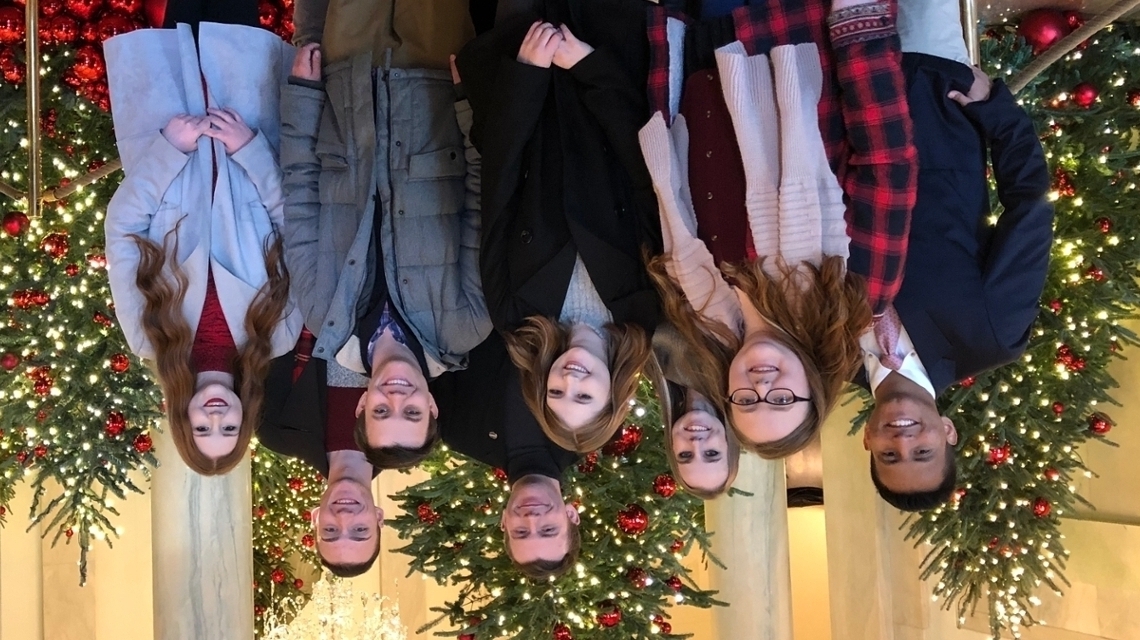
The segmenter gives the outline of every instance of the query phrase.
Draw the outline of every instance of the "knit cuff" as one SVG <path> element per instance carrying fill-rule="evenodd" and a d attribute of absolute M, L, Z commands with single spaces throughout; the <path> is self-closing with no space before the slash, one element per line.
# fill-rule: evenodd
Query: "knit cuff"
<path fill-rule="evenodd" d="M 870 4 L 857 5 L 832 12 L 828 18 L 832 47 L 838 48 L 858 43 L 895 36 L 897 32 L 895 17 L 889 2 L 883 1 Z"/>

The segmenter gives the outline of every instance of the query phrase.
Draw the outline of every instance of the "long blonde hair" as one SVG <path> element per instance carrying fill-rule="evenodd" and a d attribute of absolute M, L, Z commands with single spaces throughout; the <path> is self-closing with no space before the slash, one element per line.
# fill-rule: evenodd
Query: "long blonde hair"
<path fill-rule="evenodd" d="M 235 389 L 242 403 L 243 417 L 234 451 L 215 460 L 202 453 L 194 442 L 193 430 L 188 417 L 188 407 L 196 386 L 196 374 L 190 367 L 193 332 L 181 311 L 189 280 L 177 262 L 178 243 L 177 226 L 166 235 L 162 247 L 147 238 L 132 236 L 141 252 L 135 284 L 145 300 L 140 323 L 155 352 L 152 367 L 163 391 L 167 417 L 176 448 L 186 465 L 203 476 L 224 474 L 239 464 L 259 423 L 264 399 L 264 381 L 270 365 L 274 329 L 282 319 L 288 303 L 289 279 L 285 264 L 282 238 L 277 234 L 266 238 L 264 253 L 267 281 L 258 292 L 244 319 L 244 326 L 248 339 L 239 349 L 233 363 Z"/>
<path fill-rule="evenodd" d="M 523 397 L 545 434 L 556 444 L 566 450 L 587 453 L 598 449 L 608 441 L 628 415 L 630 404 L 637 390 L 639 375 L 651 352 L 650 341 L 644 329 L 634 324 L 608 324 L 603 328 L 607 335 L 607 357 L 611 383 L 610 397 L 598 416 L 579 429 L 573 431 L 550 409 L 546 401 L 548 373 L 555 360 L 570 347 L 570 328 L 543 316 L 533 316 L 527 318 L 521 327 L 505 335 L 508 351 L 513 362 L 519 371 Z"/>

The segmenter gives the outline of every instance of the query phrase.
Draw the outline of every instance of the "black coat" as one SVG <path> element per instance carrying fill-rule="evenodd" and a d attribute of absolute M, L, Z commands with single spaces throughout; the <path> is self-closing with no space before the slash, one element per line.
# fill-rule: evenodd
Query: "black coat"
<path fill-rule="evenodd" d="M 429 384 L 439 410 L 438 420 L 443 441 L 452 449 L 492 467 L 504 469 L 512 482 L 525 475 L 535 473 L 558 479 L 563 470 L 575 462 L 577 455 L 558 447 L 546 437 L 523 400 L 517 370 L 511 362 L 500 333 L 493 333 L 469 354 L 469 366 L 466 370 L 444 373 Z"/>
<path fill-rule="evenodd" d="M 649 117 L 645 90 L 648 65 L 645 3 L 640 0 L 547 0 L 534 3 L 543 19 L 566 24 L 577 36 L 597 49 L 570 70 L 530 66 L 515 60 L 523 37 L 536 16 L 520 15 L 470 42 L 456 60 L 475 118 L 473 137 L 482 155 L 482 225 L 481 270 L 483 288 L 494 325 L 501 331 L 516 328 L 528 315 L 559 317 L 577 254 L 579 253 L 600 296 L 618 323 L 633 322 L 652 332 L 659 315 L 659 300 L 642 264 L 642 247 L 657 253 L 661 245 L 660 227 L 652 184 L 640 152 L 636 133 Z"/>
<path fill-rule="evenodd" d="M 918 195 L 912 219 L 904 281 L 894 303 L 938 394 L 953 383 L 1016 360 L 1025 351 L 1047 274 L 1052 236 L 1053 208 L 1045 197 L 1051 185 L 1043 150 L 1030 118 L 1001 81 L 995 82 L 990 99 L 963 108 L 945 96 L 951 89 L 966 93 L 973 79 L 970 69 L 963 64 L 922 54 L 904 54 L 904 66 L 920 164 Z M 1003 212 L 994 227 L 986 220 L 991 213 L 986 170 L 987 148 Z"/>
<path fill-rule="evenodd" d="M 274 452 L 303 460 L 327 478 L 329 468 L 325 444 L 327 388 L 327 364 L 322 358 L 310 358 L 296 384 L 291 380 L 295 361 L 295 351 L 271 360 L 270 370 L 266 380 L 262 420 L 257 435 L 261 443 Z"/>

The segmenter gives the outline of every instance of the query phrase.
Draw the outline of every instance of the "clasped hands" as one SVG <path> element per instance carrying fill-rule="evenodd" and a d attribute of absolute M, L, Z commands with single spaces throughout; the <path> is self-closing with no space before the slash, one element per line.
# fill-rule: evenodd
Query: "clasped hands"
<path fill-rule="evenodd" d="M 229 108 L 210 108 L 205 116 L 194 116 L 183 114 L 174 116 L 162 131 L 163 136 L 177 149 L 183 153 L 189 153 L 196 150 L 199 137 L 203 135 L 219 140 L 229 155 L 236 153 L 255 137 L 254 131 L 248 126 L 237 112 Z"/>
<path fill-rule="evenodd" d="M 529 65 L 548 68 L 553 64 L 561 69 L 570 69 L 592 52 L 593 47 L 577 39 L 565 24 L 557 27 L 547 22 L 534 22 L 528 31 L 522 43 L 517 57 L 518 61 Z"/>

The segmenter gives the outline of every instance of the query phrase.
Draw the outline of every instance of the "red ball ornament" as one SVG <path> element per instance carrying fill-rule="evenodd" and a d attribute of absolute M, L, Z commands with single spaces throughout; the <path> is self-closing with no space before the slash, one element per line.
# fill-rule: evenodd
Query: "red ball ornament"
<path fill-rule="evenodd" d="M 570 629 L 566 624 L 559 623 L 554 628 L 552 632 L 552 640 L 574 640 Z"/>
<path fill-rule="evenodd" d="M 68 236 L 65 232 L 56 232 L 47 235 L 40 244 L 40 248 L 51 256 L 52 258 L 57 259 L 64 257 L 70 248 Z"/>
<path fill-rule="evenodd" d="M 304 586 L 304 582 L 302 579 L 298 578 L 294 580 L 293 585 L 295 589 L 299 590 L 303 588 Z"/>
<path fill-rule="evenodd" d="M 8 211 L 3 218 L 3 227 L 8 236 L 13 237 L 20 236 L 27 230 L 29 223 L 29 218 L 24 212 L 18 211 Z"/>
<path fill-rule="evenodd" d="M 954 505 L 958 505 L 961 501 L 966 496 L 968 492 L 965 488 L 957 488 L 951 495 L 951 501 Z"/>
<path fill-rule="evenodd" d="M 105 62 L 99 49 L 91 45 L 84 45 L 75 51 L 75 61 L 70 70 L 83 82 L 90 82 L 104 77 L 106 72 Z"/>
<path fill-rule="evenodd" d="M 1060 416 L 1064 412 L 1066 407 L 1063 403 L 1058 401 L 1052 404 L 1052 409 L 1055 415 Z"/>
<path fill-rule="evenodd" d="M 27 457 L 27 452 L 21 451 L 16 454 L 16 458 L 19 463 L 22 464 L 26 461 Z"/>
<path fill-rule="evenodd" d="M 127 420 L 121 412 L 113 411 L 108 414 L 104 430 L 107 435 L 111 437 L 117 437 L 123 433 L 127 424 Z"/>
<path fill-rule="evenodd" d="M 20 44 L 24 39 L 26 31 L 26 25 L 24 13 L 21 9 L 11 6 L 0 7 L 0 44 Z"/>
<path fill-rule="evenodd" d="M 960 385 L 964 388 L 972 388 L 975 384 L 977 380 L 973 377 L 968 377 L 961 381 Z"/>
<path fill-rule="evenodd" d="M 661 474 L 654 479 L 653 486 L 654 492 L 665 498 L 671 497 L 676 493 L 677 485 L 675 478 L 670 474 Z"/>
<path fill-rule="evenodd" d="M 271 574 L 271 579 L 274 583 L 279 584 L 283 583 L 287 577 L 284 571 L 278 568 L 274 570 Z"/>
<path fill-rule="evenodd" d="M 507 483 L 509 479 L 507 474 L 504 469 L 499 468 L 495 468 L 492 473 L 497 482 L 502 483 Z"/>
<path fill-rule="evenodd" d="M 1054 314 L 1060 314 L 1063 309 L 1063 305 L 1062 301 L 1058 299 L 1053 299 L 1049 304 L 1050 309 L 1052 310 Z"/>
<path fill-rule="evenodd" d="M 55 43 L 53 31 L 54 27 L 54 18 L 41 18 L 38 23 L 38 33 L 39 39 L 42 45 L 51 45 Z M 54 131 L 45 130 L 44 133 L 50 137 L 54 137 Z"/>
<path fill-rule="evenodd" d="M 999 446 L 991 447 L 988 452 L 987 463 L 995 467 L 1005 463 L 1011 459 L 1011 448 L 1008 443 L 1004 443 Z"/>
<path fill-rule="evenodd" d="M 288 485 L 291 490 L 295 492 L 299 492 L 303 489 L 304 485 L 303 481 L 299 478 L 293 477 L 288 480 Z"/>
<path fill-rule="evenodd" d="M 48 450 L 46 445 L 41 444 L 36 446 L 33 450 L 34 455 L 38 458 L 42 458 L 46 456 Z"/>
<path fill-rule="evenodd" d="M 70 527 L 64 531 L 66 538 L 70 540 L 74 535 L 74 530 Z"/>
<path fill-rule="evenodd" d="M 279 546 L 274 545 L 270 550 L 270 554 L 273 558 L 277 559 L 281 559 L 284 555 L 284 550 Z"/>
<path fill-rule="evenodd" d="M 606 628 L 611 628 L 619 624 L 622 618 L 622 614 L 620 609 L 617 604 L 610 600 L 605 600 L 598 604 L 599 611 L 595 617 L 599 625 Z"/>
<path fill-rule="evenodd" d="M 105 314 L 101 312 L 96 311 L 93 315 L 93 321 L 103 326 L 108 328 L 112 327 L 114 323 L 112 319 Z"/>
<path fill-rule="evenodd" d="M 301 541 L 302 545 L 306 548 L 313 548 L 315 545 L 315 540 L 313 536 L 309 534 L 307 534 L 302 537 Z"/>
<path fill-rule="evenodd" d="M 577 465 L 578 471 L 582 473 L 591 473 L 597 469 L 598 456 L 597 452 L 591 452 L 585 456 L 582 462 Z"/>
<path fill-rule="evenodd" d="M 625 425 L 614 438 L 603 447 L 602 452 L 607 455 L 618 457 L 626 457 L 639 445 L 642 437 L 642 431 L 640 427 L 636 425 Z"/>
<path fill-rule="evenodd" d="M 1079 12 L 1074 10 L 1069 10 L 1062 12 L 1071 31 L 1074 31 L 1084 25 L 1085 20 Z"/>
<path fill-rule="evenodd" d="M 97 24 L 98 36 L 99 41 L 104 41 L 115 36 L 131 32 L 139 27 L 132 19 L 120 14 L 112 13 L 107 14 L 100 18 Z"/>
<path fill-rule="evenodd" d="M 261 27 L 269 30 L 273 30 L 278 27 L 281 17 L 279 8 L 272 2 L 262 0 L 258 6 L 258 15 L 259 23 Z"/>
<path fill-rule="evenodd" d="M 1018 32 L 1033 49 L 1034 54 L 1038 55 L 1051 47 L 1071 32 L 1068 19 L 1062 12 L 1050 9 L 1038 9 L 1027 13 L 1022 19 L 1018 27 Z"/>
<path fill-rule="evenodd" d="M 684 547 L 684 542 L 679 539 L 675 539 L 670 546 L 670 552 L 675 554 L 680 552 Z"/>
<path fill-rule="evenodd" d="M 137 435 L 133 442 L 134 449 L 139 453 L 146 453 L 152 450 L 153 446 L 153 442 L 149 434 L 144 433 Z"/>
<path fill-rule="evenodd" d="M 33 390 L 36 395 L 44 397 L 49 395 L 53 386 L 53 382 L 50 378 L 38 380 L 33 384 Z"/>
<path fill-rule="evenodd" d="M 11 84 L 16 85 L 20 84 L 25 80 L 26 74 L 26 68 L 24 64 L 16 61 L 9 63 L 0 64 L 0 74 L 2 74 L 5 81 Z"/>
<path fill-rule="evenodd" d="M 41 0 L 39 4 L 39 12 L 42 17 L 50 18 L 55 16 L 65 9 L 63 0 Z"/>
<path fill-rule="evenodd" d="M 1113 222 L 1110 218 L 1106 217 L 1099 217 L 1095 222 L 1096 225 L 1101 232 L 1101 233 L 1106 234 L 1111 233 L 1113 226 Z"/>
<path fill-rule="evenodd" d="M 1133 89 L 1126 94 L 1126 99 L 1129 104 L 1133 107 L 1140 108 L 1140 89 Z"/>
<path fill-rule="evenodd" d="M 112 10 L 128 15 L 132 15 L 141 11 L 143 7 L 143 0 L 108 0 L 108 7 Z"/>
<path fill-rule="evenodd" d="M 97 23 L 86 21 L 81 22 L 79 37 L 82 41 L 90 43 L 96 42 L 98 39 L 98 32 Z"/>
<path fill-rule="evenodd" d="M 647 586 L 649 577 L 647 572 L 643 569 L 638 567 L 632 567 L 626 572 L 625 576 L 632 586 L 639 589 L 643 589 Z"/>
<path fill-rule="evenodd" d="M 1110 432 L 1114 425 L 1107 415 L 1100 413 L 1096 413 L 1088 418 L 1088 428 L 1091 433 L 1095 435 L 1101 436 Z"/>
<path fill-rule="evenodd" d="M 652 623 L 658 627 L 660 633 L 664 635 L 671 634 L 672 629 L 670 623 L 666 621 L 662 615 L 656 615 L 651 618 Z"/>
<path fill-rule="evenodd" d="M 17 367 L 21 360 L 17 354 L 10 352 L 8 352 L 0 356 L 0 367 L 7 371 L 11 371 Z"/>
<path fill-rule="evenodd" d="M 1073 183 L 1071 174 L 1063 168 L 1058 168 L 1054 171 L 1052 188 L 1060 195 L 1066 197 L 1073 197 L 1076 193 L 1076 188 Z"/>
<path fill-rule="evenodd" d="M 97 270 L 106 268 L 107 262 L 105 254 L 101 252 L 95 252 L 88 255 L 87 259 L 90 267 Z"/>
<path fill-rule="evenodd" d="M 1089 268 L 1086 272 L 1087 277 L 1088 277 L 1096 282 L 1101 283 L 1105 281 L 1107 277 L 1103 269 L 1098 266 L 1094 265 L 1089 267 Z"/>
<path fill-rule="evenodd" d="M 417 516 L 420 522 L 430 525 L 437 523 L 440 519 L 440 517 L 436 511 L 427 503 L 422 503 L 417 506 Z"/>
<path fill-rule="evenodd" d="M 103 0 L 66 0 L 67 11 L 80 20 L 85 22 L 90 21 L 93 17 L 103 5 Z"/>
<path fill-rule="evenodd" d="M 628 535 L 633 536 L 637 536 L 645 532 L 648 527 L 649 518 L 647 513 L 641 506 L 634 504 L 628 504 L 626 509 L 619 511 L 617 521 L 619 529 Z"/>
<path fill-rule="evenodd" d="M 1044 477 L 1048 480 L 1054 482 L 1058 481 L 1061 476 L 1060 472 L 1054 468 L 1048 468 L 1044 473 Z"/>
<path fill-rule="evenodd" d="M 109 362 L 109 368 L 115 373 L 120 374 L 126 372 L 130 366 L 130 359 L 124 354 L 121 353 L 112 355 Z"/>
<path fill-rule="evenodd" d="M 1042 497 L 1038 497 L 1034 502 L 1032 507 L 1034 515 L 1038 518 L 1043 518 L 1049 516 L 1052 508 L 1050 502 L 1046 499 Z"/>
<path fill-rule="evenodd" d="M 679 577 L 675 576 L 672 576 L 665 581 L 666 585 L 670 587 L 673 591 L 677 592 L 681 592 L 683 588 L 683 584 Z"/>
<path fill-rule="evenodd" d="M 80 271 L 80 267 L 76 264 L 72 263 L 73 264 L 68 264 L 65 268 L 65 274 L 69 277 L 74 277 L 78 275 Z"/>
<path fill-rule="evenodd" d="M 309 510 L 305 510 L 301 512 L 301 518 L 306 522 L 311 522 L 312 518 L 312 512 Z"/>
<path fill-rule="evenodd" d="M 1095 86 L 1088 82 L 1082 82 L 1072 89 L 1071 94 L 1073 102 L 1083 108 L 1090 108 L 1096 101 L 1099 95 L 1099 91 Z"/>

